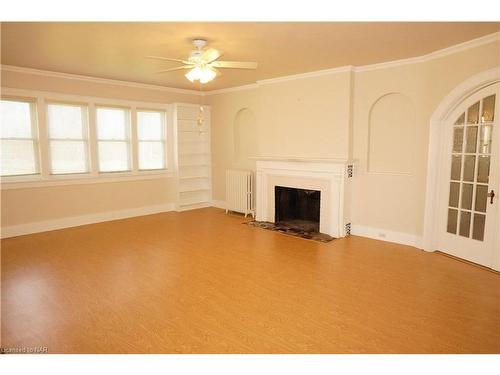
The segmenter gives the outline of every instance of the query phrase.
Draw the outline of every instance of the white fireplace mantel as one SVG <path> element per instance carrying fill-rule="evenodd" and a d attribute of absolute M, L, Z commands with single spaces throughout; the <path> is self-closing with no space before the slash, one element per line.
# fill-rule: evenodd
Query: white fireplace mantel
<path fill-rule="evenodd" d="M 350 190 L 348 175 L 348 166 L 352 162 L 347 159 L 295 158 L 280 157 L 256 157 L 256 207 L 256 220 L 261 221 L 275 222 L 275 209 L 274 194 L 275 186 L 280 186 L 321 191 L 320 210 L 320 232 L 336 237 L 342 237 L 346 235 L 346 225 L 349 221 L 348 208 L 347 204 Z"/>

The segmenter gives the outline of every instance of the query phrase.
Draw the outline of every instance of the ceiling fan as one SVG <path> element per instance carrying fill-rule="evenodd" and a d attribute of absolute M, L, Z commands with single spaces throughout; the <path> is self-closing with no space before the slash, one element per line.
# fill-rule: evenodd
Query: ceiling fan
<path fill-rule="evenodd" d="M 155 56 L 146 56 L 149 58 L 170 61 L 179 62 L 183 64 L 183 65 L 159 71 L 158 73 L 163 73 L 187 69 L 191 69 L 185 75 L 188 80 L 192 82 L 198 80 L 203 84 L 212 80 L 221 73 L 215 68 L 224 69 L 257 69 L 257 62 L 219 61 L 218 60 L 223 53 L 213 48 L 205 48 L 207 44 L 207 41 L 203 39 L 194 39 L 192 42 L 195 48 L 190 54 L 187 60 Z"/>

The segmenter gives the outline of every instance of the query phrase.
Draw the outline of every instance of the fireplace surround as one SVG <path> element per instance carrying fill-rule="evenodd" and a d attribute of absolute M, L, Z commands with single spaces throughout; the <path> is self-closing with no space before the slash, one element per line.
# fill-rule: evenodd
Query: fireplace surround
<path fill-rule="evenodd" d="M 350 193 L 350 179 L 347 172 L 349 163 L 348 159 L 326 159 L 258 157 L 256 161 L 256 220 L 276 223 L 276 187 L 292 188 L 319 192 L 320 199 L 319 204 L 319 232 L 338 238 L 346 235 L 346 224 L 350 223 L 348 205 Z"/>

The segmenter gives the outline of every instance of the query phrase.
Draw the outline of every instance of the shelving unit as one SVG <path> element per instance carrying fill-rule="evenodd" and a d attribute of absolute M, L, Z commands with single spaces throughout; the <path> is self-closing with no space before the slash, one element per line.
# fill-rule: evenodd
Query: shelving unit
<path fill-rule="evenodd" d="M 174 104 L 174 121 L 176 133 L 176 160 L 178 195 L 177 210 L 180 211 L 210 206 L 212 197 L 210 139 L 210 107 L 203 105 L 203 124 L 200 126 L 198 122 L 200 107 L 199 105 L 179 103 Z"/>

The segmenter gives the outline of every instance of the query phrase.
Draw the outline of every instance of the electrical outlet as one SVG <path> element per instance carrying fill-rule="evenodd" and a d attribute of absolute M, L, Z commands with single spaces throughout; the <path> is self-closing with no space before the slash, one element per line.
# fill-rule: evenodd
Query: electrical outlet
<path fill-rule="evenodd" d="M 380 238 L 386 238 L 386 234 L 382 232 L 379 232 L 378 235 Z"/>

